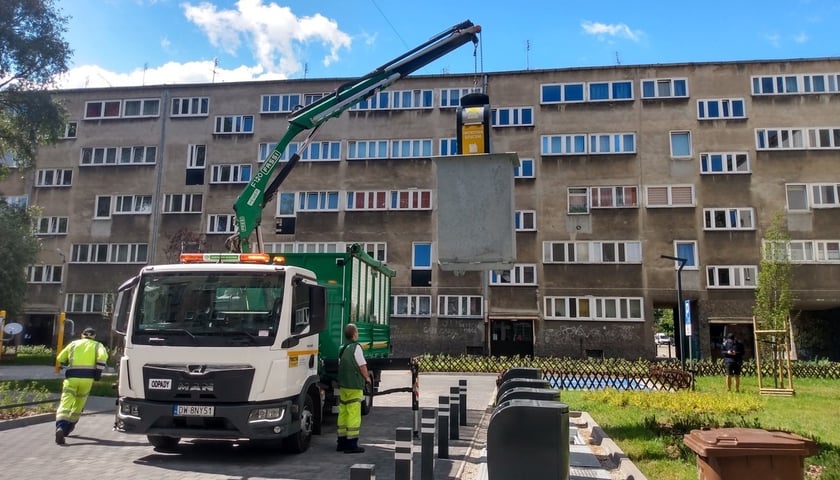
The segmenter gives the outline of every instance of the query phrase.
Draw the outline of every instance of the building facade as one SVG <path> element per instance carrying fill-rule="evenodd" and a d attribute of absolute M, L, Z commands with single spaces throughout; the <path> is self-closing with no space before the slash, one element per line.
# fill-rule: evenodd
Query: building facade
<path fill-rule="evenodd" d="M 357 242 L 398 272 L 393 284 L 392 320 L 395 354 L 482 352 L 486 353 L 653 358 L 654 311 L 688 300 L 694 354 L 712 355 L 726 327 L 738 329 L 751 340 L 752 309 L 765 229 L 781 213 L 792 239 L 788 252 L 796 267 L 794 291 L 800 321 L 837 313 L 840 296 L 840 58 L 796 60 L 625 66 L 410 77 L 325 124 L 264 212 L 262 225 L 268 251 L 330 251 Z M 35 227 L 43 243 L 40 264 L 31 266 L 25 318 L 9 320 L 24 323 L 43 344 L 54 336 L 56 314 L 63 309 L 74 322 L 108 328 L 109 301 L 119 284 L 144 265 L 176 261 L 180 250 L 222 251 L 234 231 L 233 202 L 286 128 L 289 112 L 335 89 L 344 79 L 305 80 L 58 90 L 70 118 L 64 139 L 39 151 L 36 169 L 8 178 L 0 187 L 7 200 L 41 207 Z M 438 203 L 433 158 L 457 153 L 455 113 L 460 97 L 477 89 L 489 94 L 492 111 L 492 149 L 497 152 L 516 152 L 521 162 L 514 170 L 516 263 L 510 271 L 448 272 L 436 266 L 436 214 L 462 206 Z M 464 219 L 482 218 L 482 210 L 463 209 Z M 286 150 L 284 160 L 299 147 L 296 141 Z"/>

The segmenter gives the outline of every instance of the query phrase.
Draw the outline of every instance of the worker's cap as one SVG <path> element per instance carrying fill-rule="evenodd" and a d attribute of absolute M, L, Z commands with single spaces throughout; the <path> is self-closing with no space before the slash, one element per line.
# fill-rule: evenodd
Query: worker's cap
<path fill-rule="evenodd" d="M 90 327 L 88 327 L 83 330 L 82 335 L 84 337 L 92 337 L 96 336 L 96 332 L 94 328 Z"/>

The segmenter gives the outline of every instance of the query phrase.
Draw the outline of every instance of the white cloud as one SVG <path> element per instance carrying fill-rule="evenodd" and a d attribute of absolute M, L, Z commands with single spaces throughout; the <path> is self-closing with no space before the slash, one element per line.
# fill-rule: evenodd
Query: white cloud
<path fill-rule="evenodd" d="M 144 69 L 140 68 L 127 73 L 117 73 L 109 71 L 95 65 L 86 65 L 74 68 L 70 70 L 59 78 L 58 87 L 64 89 L 171 84 L 225 82 L 279 79 L 285 78 L 278 74 L 267 72 L 259 65 L 252 67 L 242 66 L 232 69 L 224 69 L 216 66 L 214 76 L 214 61 L 210 60 L 182 63 L 170 62 L 158 67 Z"/>
<path fill-rule="evenodd" d="M 606 36 L 613 37 L 625 38 L 635 42 L 641 41 L 642 37 L 644 36 L 644 32 L 640 30 L 634 30 L 624 23 L 614 24 L 607 24 L 598 22 L 582 21 L 581 26 L 585 33 L 597 36 L 601 38 Z"/>
<path fill-rule="evenodd" d="M 809 39 L 809 37 L 806 32 L 801 32 L 798 34 L 793 36 L 793 40 L 795 43 L 802 44 L 806 43 Z"/>

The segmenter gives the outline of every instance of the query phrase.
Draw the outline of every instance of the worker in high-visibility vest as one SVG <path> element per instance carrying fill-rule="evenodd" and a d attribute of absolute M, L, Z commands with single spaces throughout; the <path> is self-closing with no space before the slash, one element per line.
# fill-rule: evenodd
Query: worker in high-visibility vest
<path fill-rule="evenodd" d="M 96 333 L 93 328 L 89 327 L 83 330 L 81 338 L 68 344 L 57 356 L 57 362 L 66 366 L 60 401 L 56 414 L 55 442 L 60 445 L 65 444 L 65 437 L 72 432 L 82 413 L 94 381 L 100 378 L 108 359 L 108 353 L 104 345 L 95 339 Z"/>
<path fill-rule="evenodd" d="M 337 424 L 337 433 L 338 437 L 336 450 L 346 453 L 362 453 L 366 450 L 358 445 L 358 440 L 361 424 L 361 405 L 365 383 L 371 381 L 362 349 L 358 342 L 358 330 L 355 324 L 350 323 L 345 326 L 344 334 L 347 341 L 340 350 L 339 357 L 338 381 L 339 387 L 339 410 Z"/>

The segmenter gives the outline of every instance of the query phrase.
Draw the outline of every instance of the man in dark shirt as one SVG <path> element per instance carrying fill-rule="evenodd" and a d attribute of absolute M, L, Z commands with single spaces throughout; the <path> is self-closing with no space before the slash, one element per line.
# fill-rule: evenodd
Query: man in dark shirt
<path fill-rule="evenodd" d="M 726 380 L 727 390 L 731 392 L 732 378 L 735 377 L 735 391 L 740 392 L 740 377 L 744 354 L 744 346 L 739 339 L 737 339 L 733 333 L 729 333 L 723 343 L 721 351 L 724 359 L 724 365 L 726 373 Z"/>

